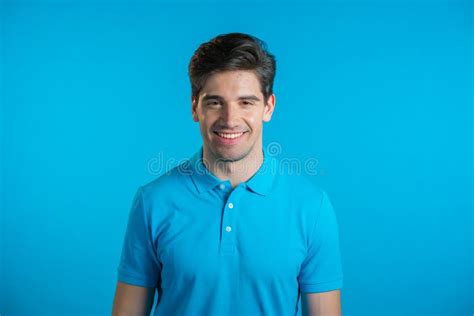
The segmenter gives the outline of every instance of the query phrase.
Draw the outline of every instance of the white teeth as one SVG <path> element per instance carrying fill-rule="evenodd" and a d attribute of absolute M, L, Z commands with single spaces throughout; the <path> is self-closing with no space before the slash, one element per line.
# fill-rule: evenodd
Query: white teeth
<path fill-rule="evenodd" d="M 242 132 L 240 133 L 233 133 L 229 134 L 223 133 L 218 133 L 219 136 L 225 138 L 229 139 L 233 139 L 239 137 L 244 133 Z"/>

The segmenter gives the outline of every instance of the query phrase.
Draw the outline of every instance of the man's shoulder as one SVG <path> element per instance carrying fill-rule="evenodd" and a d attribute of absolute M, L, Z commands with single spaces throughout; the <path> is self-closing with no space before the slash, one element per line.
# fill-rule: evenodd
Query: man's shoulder
<path fill-rule="evenodd" d="M 283 171 L 281 170 L 276 172 L 276 178 L 278 183 L 280 187 L 286 190 L 292 194 L 298 197 L 305 197 L 322 198 L 325 191 L 321 185 L 320 185 L 316 176 L 300 171 Z"/>
<path fill-rule="evenodd" d="M 292 212 L 303 217 L 306 223 L 313 223 L 318 217 L 326 199 L 326 191 L 322 185 L 318 183 L 319 180 L 314 175 L 310 175 L 303 173 L 282 173 L 276 177 L 277 184 L 273 196 L 284 205 L 288 205 Z"/>
<path fill-rule="evenodd" d="M 189 159 L 187 159 L 158 176 L 154 179 L 142 185 L 141 187 L 144 193 L 152 194 L 158 192 L 170 192 L 178 190 L 183 186 L 187 184 L 188 179 L 191 172 Z"/>

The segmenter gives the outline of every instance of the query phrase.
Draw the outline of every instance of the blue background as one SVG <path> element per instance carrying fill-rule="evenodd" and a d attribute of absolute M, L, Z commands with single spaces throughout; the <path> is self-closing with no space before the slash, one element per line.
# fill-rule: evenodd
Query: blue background
<path fill-rule="evenodd" d="M 473 10 L 471 1 L 346 1 L 303 3 L 193 1 L 140 1 L 130 2 L 94 1 L 68 2 L 38 1 L 4 1 L 1 8 L 0 163 L 1 212 L 0 223 L 1 274 L 0 279 L 1 315 L 110 315 L 115 288 L 117 267 L 131 201 L 138 185 L 149 182 L 164 171 L 156 162 L 176 163 L 192 154 L 201 143 L 198 125 L 192 121 L 187 64 L 197 45 L 221 33 L 244 31 L 264 39 L 277 59 L 277 73 L 275 81 L 276 107 L 272 121 L 265 125 L 264 143 L 277 142 L 281 145 L 281 158 L 318 159 L 318 172 L 312 179 L 327 190 L 338 216 L 344 274 L 342 305 L 344 315 L 473 315 L 473 293 L 472 136 Z"/>

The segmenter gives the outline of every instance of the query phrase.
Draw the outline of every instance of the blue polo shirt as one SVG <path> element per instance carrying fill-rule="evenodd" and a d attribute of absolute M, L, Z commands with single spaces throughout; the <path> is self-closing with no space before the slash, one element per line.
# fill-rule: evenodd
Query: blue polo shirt
<path fill-rule="evenodd" d="M 313 184 L 305 175 L 298 175 L 279 159 L 272 156 L 263 148 L 264 160 L 257 172 L 247 181 L 233 188 L 229 180 L 219 180 L 202 164 L 202 146 L 192 157 L 149 183 L 138 188 L 130 212 L 118 269 L 118 280 L 131 285 L 156 288 L 158 297 L 154 315 L 301 315 L 301 293 L 323 292 L 342 288 L 343 277 L 340 256 L 337 219 L 326 191 Z"/>

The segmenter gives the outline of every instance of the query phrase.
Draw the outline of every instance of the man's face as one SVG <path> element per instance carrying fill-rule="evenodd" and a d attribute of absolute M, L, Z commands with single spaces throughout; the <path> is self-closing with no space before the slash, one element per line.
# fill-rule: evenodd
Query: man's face
<path fill-rule="evenodd" d="M 203 148 L 213 159 L 236 161 L 240 160 L 251 154 L 256 154 L 262 147 L 262 130 L 263 122 L 268 122 L 271 118 L 275 103 L 275 96 L 271 94 L 265 106 L 263 96 L 258 78 L 253 71 L 242 71 L 228 71 L 216 73 L 208 78 L 199 96 L 199 100 L 192 99 L 192 112 L 193 120 L 199 123 L 203 141 Z"/>

